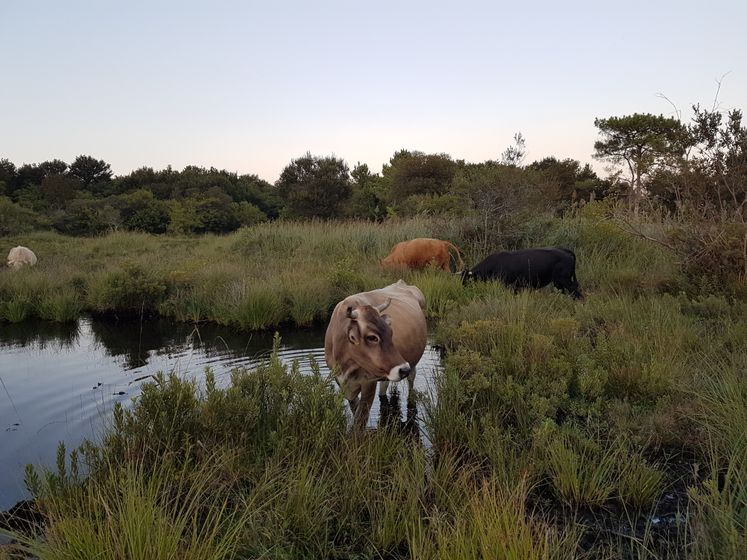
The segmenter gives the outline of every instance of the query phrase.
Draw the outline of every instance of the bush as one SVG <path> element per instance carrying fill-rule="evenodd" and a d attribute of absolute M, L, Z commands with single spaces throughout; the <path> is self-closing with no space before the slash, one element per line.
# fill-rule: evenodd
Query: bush
<path fill-rule="evenodd" d="M 155 312 L 167 293 L 167 286 L 164 280 L 158 277 L 156 273 L 145 269 L 140 265 L 131 263 L 125 265 L 120 269 L 108 272 L 94 279 L 91 284 L 89 294 L 89 301 L 94 310 L 101 312 L 119 312 L 136 314 L 146 312 L 150 313 Z"/>
<path fill-rule="evenodd" d="M 119 200 L 120 209 L 123 226 L 130 230 L 141 231 L 149 233 L 164 233 L 168 229 L 170 217 L 167 205 L 162 201 L 156 200 L 152 192 L 145 190 L 139 190 L 129 195 L 122 195 Z"/>
<path fill-rule="evenodd" d="M 35 230 L 48 228 L 49 224 L 47 220 L 35 212 L 12 202 L 9 198 L 0 195 L 0 236 L 21 235 Z"/>

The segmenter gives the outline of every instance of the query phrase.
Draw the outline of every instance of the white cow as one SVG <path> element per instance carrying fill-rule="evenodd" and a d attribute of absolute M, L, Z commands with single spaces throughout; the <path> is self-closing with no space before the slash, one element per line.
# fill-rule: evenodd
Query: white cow
<path fill-rule="evenodd" d="M 29 248 L 22 246 L 16 246 L 10 250 L 7 259 L 8 266 L 14 269 L 18 269 L 26 265 L 31 266 L 35 265 L 37 262 L 37 257 Z"/>

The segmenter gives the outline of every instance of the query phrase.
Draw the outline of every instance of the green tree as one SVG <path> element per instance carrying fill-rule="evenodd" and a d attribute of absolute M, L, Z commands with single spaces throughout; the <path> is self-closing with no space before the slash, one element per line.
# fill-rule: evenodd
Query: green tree
<path fill-rule="evenodd" d="M 45 174 L 45 170 L 36 164 L 22 164 L 17 170 L 15 183 L 10 192 L 28 187 L 40 186 Z"/>
<path fill-rule="evenodd" d="M 78 198 L 69 202 L 65 210 L 56 214 L 53 219 L 53 225 L 56 230 L 69 235 L 97 235 L 113 229 L 120 225 L 120 216 L 118 211 L 110 205 L 109 200 L 95 199 L 84 199 Z"/>
<path fill-rule="evenodd" d="M 500 160 L 500 164 L 520 167 L 526 155 L 526 141 L 521 132 L 517 132 L 514 136 L 514 144 L 510 146 L 501 154 Z"/>
<path fill-rule="evenodd" d="M 169 233 L 183 234 L 192 233 L 199 229 L 203 225 L 199 217 L 197 207 L 197 200 L 190 198 L 178 200 L 171 200 L 167 203 L 169 211 L 170 220 L 168 230 Z"/>
<path fill-rule="evenodd" d="M 167 231 L 169 224 L 169 215 L 168 208 L 165 202 L 157 200 L 151 192 L 146 190 L 139 190 L 130 194 L 118 196 L 122 223 L 127 229 L 142 231 L 150 233 L 163 233 Z"/>
<path fill-rule="evenodd" d="M 267 217 L 260 208 L 249 202 L 243 201 L 241 202 L 232 204 L 235 209 L 235 214 L 239 221 L 241 226 L 250 226 L 267 220 Z"/>
<path fill-rule="evenodd" d="M 13 197 L 18 204 L 26 208 L 32 209 L 37 212 L 43 212 L 48 209 L 48 205 L 42 193 L 40 185 L 28 185 L 24 187 L 16 190 L 12 194 Z"/>
<path fill-rule="evenodd" d="M 534 162 L 527 166 L 527 170 L 536 171 L 544 182 L 542 189 L 547 197 L 558 203 L 563 202 L 567 203 L 579 200 L 588 200 L 603 196 L 603 189 L 604 183 L 593 170 L 589 164 L 581 165 L 580 161 L 569 158 L 561 160 L 551 156 Z"/>
<path fill-rule="evenodd" d="M 408 198 L 415 195 L 442 195 L 450 190 L 457 169 L 457 165 L 448 154 L 425 154 L 421 152 L 412 152 L 405 150 L 400 150 L 394 154 L 389 163 L 384 165 L 382 175 L 388 201 L 394 205 L 400 205 Z"/>
<path fill-rule="evenodd" d="M 741 110 L 731 110 L 725 116 L 722 112 L 704 110 L 695 105 L 693 122 L 689 128 L 698 153 L 693 159 L 694 167 L 712 179 L 713 185 L 709 197 L 717 203 L 720 211 L 734 211 L 738 214 L 744 216 L 747 205 L 747 128 L 742 123 L 743 116 Z"/>
<path fill-rule="evenodd" d="M 13 203 L 9 198 L 0 195 L 0 236 L 7 236 L 23 234 L 38 229 L 46 229 L 49 225 L 44 217 L 29 209 Z M 0 266 L 4 265 L 3 261 Z"/>
<path fill-rule="evenodd" d="M 276 184 L 278 193 L 285 206 L 285 212 L 288 216 L 307 218 L 314 217 L 331 218 L 340 215 L 342 206 L 351 197 L 351 187 L 348 166 L 343 160 L 333 157 L 317 157 L 308 153 L 286 166 Z"/>
<path fill-rule="evenodd" d="M 38 167 L 43 173 L 45 177 L 51 175 L 62 175 L 67 171 L 68 167 L 67 163 L 61 160 L 57 159 L 46 161 L 39 164 Z"/>
<path fill-rule="evenodd" d="M 253 174 L 240 175 L 234 184 L 232 184 L 231 189 L 226 191 L 232 198 L 234 202 L 246 202 L 258 207 L 268 218 L 277 218 L 279 214 L 281 203 L 276 190 L 273 185 Z"/>
<path fill-rule="evenodd" d="M 97 194 L 122 194 L 142 189 L 149 190 L 160 200 L 175 198 L 177 195 L 174 191 L 174 186 L 178 182 L 179 172 L 173 171 L 169 165 L 166 169 L 157 171 L 149 167 L 142 167 L 137 169 L 126 175 L 119 176 L 106 183 L 99 184 L 97 190 Z"/>
<path fill-rule="evenodd" d="M 602 138 L 594 143 L 594 157 L 617 164 L 624 164 L 628 172 L 628 198 L 633 211 L 637 214 L 645 187 L 644 182 L 651 172 L 663 166 L 679 161 L 690 143 L 690 136 L 686 127 L 676 119 L 659 115 L 637 114 L 626 116 L 603 119 L 597 118 L 594 122 Z"/>
<path fill-rule="evenodd" d="M 743 124 L 741 111 L 734 109 L 725 114 L 715 110 L 704 110 L 695 105 L 693 121 L 690 130 L 697 151 L 691 163 L 693 172 L 706 179 L 698 182 L 689 181 L 683 202 L 688 214 L 707 226 L 696 229 L 692 237 L 693 245 L 702 247 L 700 255 L 711 253 L 719 258 L 710 263 L 711 267 L 736 270 L 738 266 L 742 279 L 747 279 L 747 128 Z M 734 255 L 733 264 L 726 262 L 723 257 L 730 253 Z"/>
<path fill-rule="evenodd" d="M 381 177 L 377 174 L 371 173 L 367 164 L 357 163 L 351 172 L 352 180 L 352 193 L 348 207 L 347 214 L 352 217 L 370 219 L 376 219 L 384 217 L 386 214 L 385 203 L 383 199 Z"/>
<path fill-rule="evenodd" d="M 195 199 L 197 215 L 200 221 L 200 225 L 195 231 L 199 233 L 223 233 L 232 231 L 241 226 L 241 220 L 237 213 L 237 206 L 225 192 L 219 187 L 213 187 L 200 197 Z"/>
<path fill-rule="evenodd" d="M 102 160 L 98 160 L 90 156 L 80 155 L 75 160 L 70 166 L 69 170 L 69 174 L 79 180 L 85 188 L 89 190 L 101 183 L 107 183 L 111 180 L 112 172 L 109 164 Z"/>
<path fill-rule="evenodd" d="M 76 191 L 80 185 L 76 179 L 70 176 L 58 173 L 46 175 L 43 179 L 41 185 L 41 192 L 45 199 L 52 208 L 61 208 L 69 201 L 75 197 Z"/>
<path fill-rule="evenodd" d="M 12 187 L 15 183 L 16 175 L 16 166 L 7 159 L 0 159 L 0 196 L 6 193 L 9 193 Z"/>
<path fill-rule="evenodd" d="M 63 175 L 66 171 L 68 167 L 66 163 L 58 159 L 54 159 L 37 164 L 25 164 L 18 168 L 10 177 L 10 181 L 6 186 L 6 192 L 13 195 L 17 201 L 18 191 L 29 188 L 33 189 L 40 187 L 46 176 L 55 175 Z M 9 166 L 6 171 L 10 171 Z"/>
<path fill-rule="evenodd" d="M 476 220 L 477 237 L 483 253 L 496 244 L 501 233 L 506 229 L 508 224 L 520 218 L 522 214 L 530 209 L 540 209 L 547 203 L 537 185 L 536 173 L 513 165 L 500 164 L 495 162 L 465 165 L 458 172 L 454 182 L 454 189 L 466 199 Z"/>

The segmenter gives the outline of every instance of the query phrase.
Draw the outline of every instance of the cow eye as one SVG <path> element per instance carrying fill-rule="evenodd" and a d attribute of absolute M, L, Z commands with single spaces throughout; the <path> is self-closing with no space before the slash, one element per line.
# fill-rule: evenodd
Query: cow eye
<path fill-rule="evenodd" d="M 375 335 L 370 335 L 366 336 L 366 338 L 367 341 L 374 344 L 379 342 L 379 337 Z"/>

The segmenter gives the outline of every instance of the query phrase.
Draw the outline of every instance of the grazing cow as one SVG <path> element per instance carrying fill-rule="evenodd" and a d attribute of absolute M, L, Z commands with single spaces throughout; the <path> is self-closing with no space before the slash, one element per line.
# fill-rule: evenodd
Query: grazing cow
<path fill-rule="evenodd" d="M 433 263 L 444 271 L 450 271 L 450 248 L 455 254 L 456 271 L 464 267 L 458 248 L 449 242 L 437 239 L 427 238 L 418 238 L 397 243 L 388 256 L 381 261 L 382 265 L 387 267 L 396 266 L 404 266 L 414 269 L 421 269 Z"/>
<path fill-rule="evenodd" d="M 7 259 L 8 266 L 14 269 L 18 269 L 26 265 L 31 266 L 35 265 L 37 262 L 37 257 L 31 250 L 23 246 L 16 246 L 10 250 Z"/>
<path fill-rule="evenodd" d="M 400 281 L 380 289 L 349 296 L 336 305 L 325 335 L 325 358 L 328 366 L 336 372 L 336 379 L 350 405 L 357 425 L 362 427 L 366 426 L 371 405 L 375 395 L 377 381 L 381 381 L 380 394 L 385 396 L 389 381 L 408 380 L 409 389 L 408 400 L 413 396 L 412 388 L 416 373 L 415 367 L 425 351 L 427 332 L 426 320 L 424 315 L 425 299 L 420 289 Z"/>
<path fill-rule="evenodd" d="M 524 287 L 541 288 L 552 282 L 555 287 L 577 299 L 583 298 L 575 273 L 575 255 L 572 251 L 562 248 L 534 248 L 514 251 L 504 251 L 492 254 L 471 269 L 462 272 L 462 281 L 464 285 L 470 279 L 489 280 L 496 279 L 516 289 Z"/>

